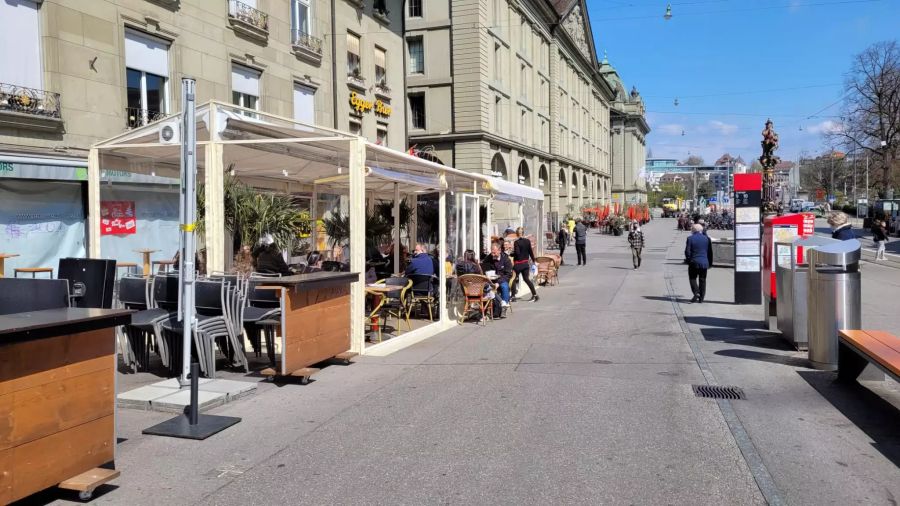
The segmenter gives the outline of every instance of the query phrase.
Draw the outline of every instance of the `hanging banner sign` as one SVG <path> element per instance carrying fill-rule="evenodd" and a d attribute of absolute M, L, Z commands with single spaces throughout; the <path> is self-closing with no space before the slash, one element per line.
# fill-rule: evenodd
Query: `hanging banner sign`
<path fill-rule="evenodd" d="M 101 217 L 101 235 L 115 235 L 136 234 L 136 217 L 134 201 L 101 201 L 100 211 Z"/>

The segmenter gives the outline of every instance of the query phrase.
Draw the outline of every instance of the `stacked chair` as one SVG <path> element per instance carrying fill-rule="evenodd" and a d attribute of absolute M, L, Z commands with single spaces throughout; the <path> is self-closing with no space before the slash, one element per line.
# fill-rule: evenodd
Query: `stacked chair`
<path fill-rule="evenodd" d="M 155 349 L 165 367 L 172 368 L 171 344 L 163 333 L 163 324 L 173 316 L 178 307 L 178 276 L 155 276 L 149 280 L 143 277 L 127 276 L 119 280 L 119 303 L 126 308 L 139 311 L 132 315 L 132 322 L 123 329 L 127 341 L 123 347 L 123 362 L 135 372 L 139 369 L 146 370 L 149 366 L 151 349 Z"/>
<path fill-rule="evenodd" d="M 257 358 L 261 355 L 262 342 L 265 338 L 267 355 L 271 364 L 275 364 L 275 353 L 274 344 L 275 330 L 280 324 L 281 316 L 279 299 L 276 290 L 264 290 L 257 288 L 265 283 L 265 279 L 276 276 L 253 273 L 248 283 L 247 302 L 242 309 L 241 322 L 255 354 Z"/>

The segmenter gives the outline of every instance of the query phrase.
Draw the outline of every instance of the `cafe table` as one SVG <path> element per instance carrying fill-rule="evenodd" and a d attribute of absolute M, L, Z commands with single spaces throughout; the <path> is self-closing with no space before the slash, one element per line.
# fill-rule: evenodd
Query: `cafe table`
<path fill-rule="evenodd" d="M 270 377 L 289 377 L 299 378 L 301 383 L 306 383 L 311 375 L 319 370 L 310 366 L 333 358 L 347 362 L 356 354 L 350 352 L 350 284 L 359 281 L 359 273 L 322 271 L 312 273 L 281 277 L 266 278 L 257 289 L 277 290 L 280 303 L 281 317 L 279 334 L 281 357 L 276 367 L 263 370 L 261 374 Z"/>
<path fill-rule="evenodd" d="M 9 258 L 19 257 L 19 254 L 7 253 L 0 253 L 0 278 L 4 277 L 5 260 Z"/>
<path fill-rule="evenodd" d="M 151 266 L 151 262 L 150 258 L 152 253 L 158 252 L 161 250 L 145 249 L 139 249 L 133 251 L 142 254 L 143 264 L 143 276 L 148 277 L 152 271 Z"/>
<path fill-rule="evenodd" d="M 0 504 L 7 504 L 53 486 L 78 491 L 82 499 L 89 499 L 95 488 L 119 476 L 114 466 L 116 443 L 115 411 L 116 377 L 116 326 L 130 323 L 132 310 L 120 309 L 59 308 L 0 316 L 0 454 Z"/>

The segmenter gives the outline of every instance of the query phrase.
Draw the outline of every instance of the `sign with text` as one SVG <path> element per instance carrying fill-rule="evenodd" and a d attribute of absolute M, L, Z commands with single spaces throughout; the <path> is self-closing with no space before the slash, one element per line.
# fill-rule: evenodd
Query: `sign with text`
<path fill-rule="evenodd" d="M 734 291 L 735 303 L 740 304 L 757 304 L 761 303 L 760 254 L 760 236 L 762 175 L 758 173 L 734 174 L 734 188 L 735 224 L 734 229 L 735 251 Z"/>
<path fill-rule="evenodd" d="M 359 114 L 372 111 L 374 109 L 375 113 L 379 115 L 389 117 L 392 113 L 392 107 L 381 100 L 370 101 L 360 96 L 355 92 L 352 92 L 350 96 L 350 103 L 354 110 Z"/>
<path fill-rule="evenodd" d="M 101 235 L 115 235 L 136 234 L 136 220 L 135 205 L 134 201 L 101 201 L 100 211 L 101 223 Z"/>

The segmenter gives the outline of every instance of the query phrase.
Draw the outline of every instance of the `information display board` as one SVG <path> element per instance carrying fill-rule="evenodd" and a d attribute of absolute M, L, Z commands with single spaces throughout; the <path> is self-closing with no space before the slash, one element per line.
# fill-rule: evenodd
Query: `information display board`
<path fill-rule="evenodd" d="M 761 269 L 760 246 L 761 228 L 760 213 L 762 182 L 762 174 L 758 173 L 734 174 L 734 187 L 735 225 L 734 229 L 735 251 L 734 294 L 736 304 L 760 304 L 762 301 L 760 273 Z"/>

